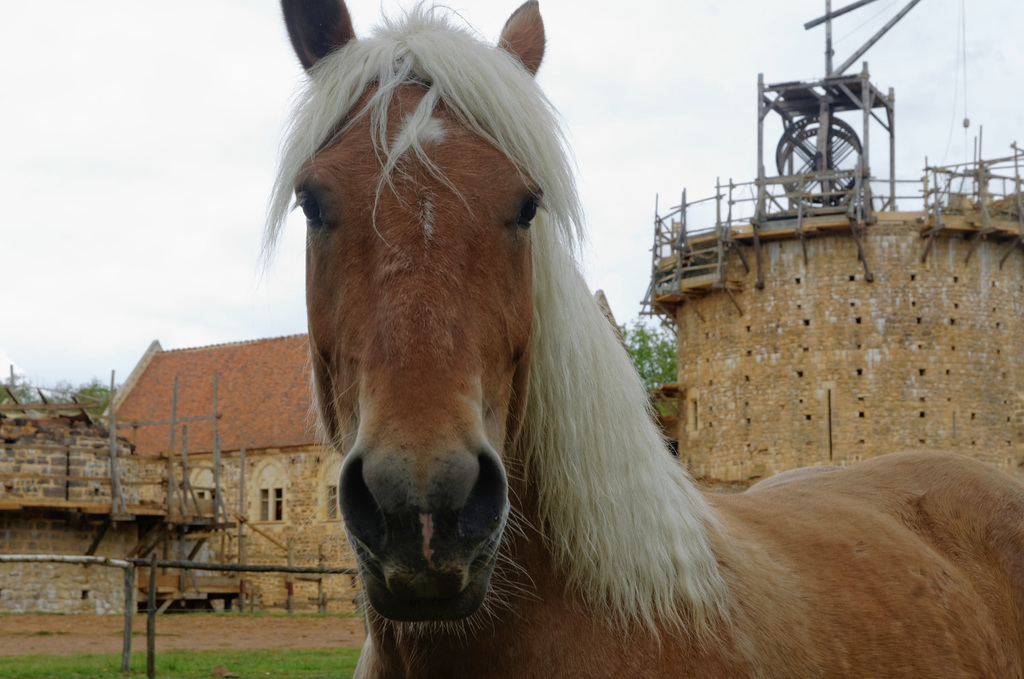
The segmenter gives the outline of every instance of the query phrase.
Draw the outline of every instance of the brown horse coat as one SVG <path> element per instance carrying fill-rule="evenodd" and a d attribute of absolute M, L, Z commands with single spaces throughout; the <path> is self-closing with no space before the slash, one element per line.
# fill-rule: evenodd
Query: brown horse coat
<path fill-rule="evenodd" d="M 897 453 L 834 471 L 799 470 L 765 481 L 743 494 L 701 496 L 684 470 L 666 453 L 635 370 L 587 288 L 570 252 L 581 215 L 555 119 L 533 78 L 543 56 L 544 34 L 537 3 L 529 1 L 511 16 L 495 49 L 419 8 L 366 43 L 355 39 L 343 1 L 285 1 L 290 36 L 312 82 L 295 118 L 272 205 L 269 239 L 280 229 L 294 190 L 307 222 L 307 306 L 318 412 L 326 436 L 345 458 L 339 477 L 339 501 L 366 592 L 368 636 L 356 677 L 617 677 L 1022 677 L 1024 573 L 1024 486 L 979 462 L 941 453 Z"/>
<path fill-rule="evenodd" d="M 904 453 L 888 455 L 827 474 L 800 474 L 790 483 L 783 474 L 738 495 L 707 495 L 724 527 L 715 547 L 729 591 L 729 620 L 706 639 L 664 628 L 658 638 L 640 627 L 622 629 L 604 623 L 575 602 L 552 568 L 536 583 L 537 597 L 522 601 L 502 619 L 485 623 L 468 638 L 459 633 L 396 634 L 394 627 L 370 616 L 375 677 L 751 677 L 1021 677 L 1024 663 L 1024 487 L 974 459 L 939 453 Z M 512 549 L 544 563 L 544 550 L 524 539 Z"/>

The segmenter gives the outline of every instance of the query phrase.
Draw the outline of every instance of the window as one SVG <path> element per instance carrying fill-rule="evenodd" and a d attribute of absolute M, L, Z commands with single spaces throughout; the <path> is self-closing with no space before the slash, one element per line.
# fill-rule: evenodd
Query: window
<path fill-rule="evenodd" d="M 687 396 L 686 427 L 689 436 L 694 436 L 700 427 L 699 409 L 698 402 L 698 396 L 695 390 Z"/>
<path fill-rule="evenodd" d="M 284 517 L 283 506 L 283 488 L 262 488 L 260 491 L 260 521 L 283 521 Z"/>
<path fill-rule="evenodd" d="M 327 519 L 339 519 L 338 494 L 338 489 L 337 485 L 327 485 L 326 504 L 326 509 Z"/>
<path fill-rule="evenodd" d="M 258 492 L 253 494 L 258 503 L 258 521 L 279 522 L 285 520 L 285 489 L 289 487 L 288 479 L 278 460 L 266 460 L 258 466 L 254 475 Z"/>
<path fill-rule="evenodd" d="M 183 488 L 189 513 L 195 512 L 199 516 L 214 516 L 216 492 L 213 473 L 212 469 L 200 467 L 191 469 L 189 477 L 190 492 Z"/>

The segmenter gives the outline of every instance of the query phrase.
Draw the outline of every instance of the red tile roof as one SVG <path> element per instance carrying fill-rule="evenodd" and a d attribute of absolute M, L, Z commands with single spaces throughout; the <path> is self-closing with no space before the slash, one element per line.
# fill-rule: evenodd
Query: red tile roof
<path fill-rule="evenodd" d="M 163 351 L 156 342 L 139 363 L 117 402 L 116 415 L 119 423 L 152 420 L 169 420 L 171 416 L 174 378 L 178 377 L 177 419 L 207 415 L 213 410 L 213 374 L 217 373 L 218 409 L 221 415 L 217 425 L 222 450 L 280 448 L 314 443 L 313 420 L 310 411 L 308 344 L 306 335 L 291 336 L 187 349 Z M 121 428 L 121 434 L 136 443 L 139 455 L 156 455 L 170 447 L 170 424 L 138 426 L 136 431 Z M 212 451 L 212 422 L 208 419 L 189 421 L 178 425 L 175 440 L 175 452 L 181 452 L 181 424 L 188 425 L 188 452 Z"/>

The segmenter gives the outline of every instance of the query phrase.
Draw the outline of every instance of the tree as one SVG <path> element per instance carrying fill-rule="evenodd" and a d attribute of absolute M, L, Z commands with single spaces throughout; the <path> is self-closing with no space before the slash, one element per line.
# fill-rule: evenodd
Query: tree
<path fill-rule="evenodd" d="M 676 383 L 678 379 L 677 368 L 677 342 L 674 333 L 664 326 L 649 327 L 637 320 L 627 325 L 620 326 L 619 329 L 627 349 L 644 383 L 650 390 L 666 383 Z"/>
<path fill-rule="evenodd" d="M 80 400 L 84 400 L 95 401 L 99 403 L 96 407 L 87 409 L 91 415 L 98 416 L 102 414 L 106 409 L 110 400 L 110 392 L 109 383 L 105 383 L 95 376 L 90 381 L 82 384 L 76 387 L 66 386 L 64 390 L 74 394 Z"/>

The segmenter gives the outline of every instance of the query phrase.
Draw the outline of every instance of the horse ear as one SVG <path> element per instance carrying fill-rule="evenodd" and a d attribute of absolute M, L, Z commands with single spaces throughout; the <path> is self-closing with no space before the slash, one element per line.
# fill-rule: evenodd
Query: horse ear
<path fill-rule="evenodd" d="M 525 68 L 532 74 L 536 74 L 542 62 L 546 42 L 543 23 L 539 9 L 539 2 L 535 0 L 529 0 L 515 10 L 506 23 L 499 39 L 499 46 L 518 58 Z"/>
<path fill-rule="evenodd" d="M 308 70 L 318 61 L 332 51 L 341 47 L 354 37 L 352 23 L 344 0 L 280 0 L 286 25 L 292 45 L 303 67 Z"/>

